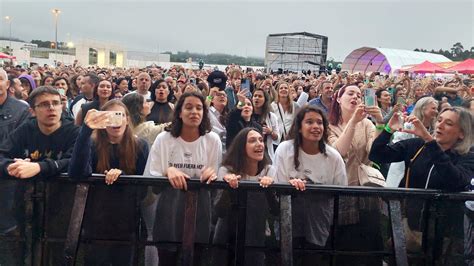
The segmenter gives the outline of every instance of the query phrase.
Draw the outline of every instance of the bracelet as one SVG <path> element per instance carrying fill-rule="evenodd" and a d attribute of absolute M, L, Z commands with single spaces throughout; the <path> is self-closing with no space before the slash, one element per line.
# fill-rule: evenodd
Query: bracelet
<path fill-rule="evenodd" d="M 239 107 L 243 107 L 245 104 L 243 102 L 239 101 L 238 104 Z"/>
<path fill-rule="evenodd" d="M 213 97 L 210 95 L 206 97 L 206 100 L 212 101 Z"/>
<path fill-rule="evenodd" d="M 384 130 L 390 134 L 393 134 L 394 133 L 392 129 L 389 127 L 388 123 L 387 123 L 384 128 Z"/>

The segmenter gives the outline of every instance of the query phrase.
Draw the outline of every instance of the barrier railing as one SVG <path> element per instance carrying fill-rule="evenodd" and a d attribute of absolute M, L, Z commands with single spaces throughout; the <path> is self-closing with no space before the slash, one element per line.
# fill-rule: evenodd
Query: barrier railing
<path fill-rule="evenodd" d="M 184 224 L 182 241 L 178 243 L 165 243 L 148 239 L 144 236 L 144 230 L 140 213 L 140 198 L 136 188 L 157 187 L 170 187 L 167 178 L 135 176 L 121 176 L 112 186 L 125 186 L 135 190 L 133 199 L 135 208 L 134 217 L 134 231 L 129 233 L 133 236 L 128 239 L 96 239 L 82 236 L 84 213 L 93 203 L 88 201 L 89 191 L 106 186 L 103 175 L 94 175 L 86 180 L 76 181 L 64 176 L 47 180 L 7 180 L 16 183 L 16 201 L 24 201 L 20 213 L 23 218 L 18 233 L 0 235 L 0 244 L 14 246 L 18 253 L 10 253 L 22 265 L 51 265 L 58 261 L 51 257 L 59 257 L 68 265 L 75 265 L 80 255 L 79 247 L 81 243 L 125 243 L 133 247 L 131 265 L 143 265 L 143 249 L 147 246 L 159 246 L 173 244 L 181 248 L 181 265 L 193 265 L 195 248 L 200 245 L 210 249 L 218 244 L 195 244 L 196 223 L 198 200 L 198 189 L 206 189 L 213 191 L 220 189 L 233 191 L 239 200 L 234 207 L 235 235 L 233 242 L 226 246 L 234 265 L 244 265 L 247 249 L 264 250 L 271 250 L 278 255 L 281 265 L 293 265 L 295 252 L 322 254 L 330 257 L 330 264 L 338 266 L 337 259 L 342 256 L 373 256 L 392 261 L 397 265 L 409 265 L 409 260 L 417 259 L 426 265 L 434 265 L 447 258 L 443 250 L 446 219 L 462 218 L 462 213 L 457 213 L 455 217 L 448 217 L 442 204 L 453 203 L 460 207 L 466 200 L 474 200 L 474 194 L 465 192 L 459 193 L 448 193 L 435 190 L 333 186 L 308 184 L 304 192 L 297 191 L 289 185 L 276 183 L 265 189 L 277 195 L 279 199 L 279 224 L 276 237 L 278 245 L 274 247 L 254 247 L 246 245 L 245 233 L 247 216 L 246 209 L 248 192 L 263 191 L 257 182 L 241 181 L 238 189 L 233 190 L 224 182 L 214 182 L 208 186 L 194 179 L 188 180 L 188 190 L 185 194 Z M 387 248 L 380 250 L 340 250 L 335 244 L 338 234 L 339 199 L 346 196 L 379 198 L 386 203 L 387 225 Z M 292 221 L 292 199 L 293 195 L 313 194 L 325 194 L 334 199 L 333 219 L 327 248 L 304 248 L 294 247 Z M 423 201 L 421 236 L 421 251 L 413 253 L 407 251 L 406 227 L 402 215 L 406 199 Z M 49 220 L 57 200 L 61 201 L 67 210 L 56 210 L 66 223 L 67 232 L 53 234 L 49 232 L 50 228 L 60 227 L 55 219 Z M 11 249 L 0 246 L 0 258 Z M 62 194 L 60 199 L 54 197 L 59 190 Z M 1 179 L 0 187 L 7 181 Z M 53 183 L 58 187 L 52 188 Z"/>

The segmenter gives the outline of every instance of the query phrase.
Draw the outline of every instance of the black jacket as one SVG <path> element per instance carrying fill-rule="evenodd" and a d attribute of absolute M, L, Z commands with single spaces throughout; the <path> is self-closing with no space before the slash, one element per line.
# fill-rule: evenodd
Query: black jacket
<path fill-rule="evenodd" d="M 23 102 L 20 101 L 12 97 L 8 96 L 5 102 L 0 107 L 0 143 L 7 139 L 9 134 L 15 129 L 19 127 L 29 116 L 29 106 Z"/>
<path fill-rule="evenodd" d="M 22 124 L 9 135 L 8 139 L 3 142 L 0 146 L 0 176 L 4 177 L 8 175 L 7 166 L 12 163 L 14 158 L 28 158 L 33 162 L 38 162 L 40 166 L 41 170 L 38 176 L 45 177 L 50 177 L 55 176 L 61 173 L 67 172 L 69 162 L 79 129 L 69 119 L 62 119 L 62 126 L 50 135 L 44 135 L 40 130 L 36 118 L 31 118 Z"/>
<path fill-rule="evenodd" d="M 374 141 L 369 156 L 369 160 L 383 163 L 387 163 L 405 161 L 405 176 L 400 183 L 399 187 L 405 187 L 405 179 L 407 170 L 410 169 L 410 175 L 408 185 L 411 188 L 426 188 L 439 189 L 451 191 L 461 191 L 466 190 L 474 176 L 474 149 L 472 148 L 467 154 L 461 155 L 453 151 L 449 150 L 443 152 L 435 140 L 425 143 L 422 139 L 418 138 L 404 140 L 393 144 L 389 144 L 391 135 L 384 130 Z M 421 147 L 425 147 L 411 164 L 410 161 Z"/>
<path fill-rule="evenodd" d="M 84 218 L 84 233 L 86 237 L 92 237 L 100 239 L 132 239 L 134 232 L 135 222 L 140 217 L 135 217 L 136 213 L 137 200 L 143 199 L 146 192 L 146 187 L 142 186 L 126 185 L 115 184 L 109 187 L 104 183 L 99 185 L 93 186 L 88 195 L 88 203 Z M 88 177 L 93 173 L 98 173 L 97 169 L 98 159 L 97 150 L 91 138 L 93 130 L 83 123 L 80 130 L 73 153 L 69 167 L 69 176 L 79 180 Z M 147 142 L 140 138 L 137 149 L 136 170 L 133 174 L 142 175 L 144 171 L 149 151 Z M 110 168 L 116 168 L 120 169 L 120 160 L 118 152 L 118 144 L 113 144 L 110 153 Z"/>
<path fill-rule="evenodd" d="M 250 121 L 246 121 L 242 118 L 241 114 L 242 110 L 236 108 L 230 112 L 227 120 L 226 133 L 226 145 L 227 149 L 229 148 L 233 140 L 238 133 L 243 129 L 247 127 L 252 127 L 258 129 L 259 132 L 262 132 L 262 127 L 259 123 L 255 121 L 253 116 L 252 116 Z"/>

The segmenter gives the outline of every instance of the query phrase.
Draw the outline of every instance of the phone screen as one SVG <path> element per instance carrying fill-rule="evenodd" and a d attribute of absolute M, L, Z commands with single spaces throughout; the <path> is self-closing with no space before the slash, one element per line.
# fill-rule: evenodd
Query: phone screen
<path fill-rule="evenodd" d="M 242 79 L 241 84 L 241 90 L 245 90 L 246 91 L 246 95 L 247 97 L 251 97 L 250 86 L 250 80 L 248 79 Z"/>
<path fill-rule="evenodd" d="M 376 106 L 377 104 L 375 90 L 373 89 L 368 88 L 364 90 L 364 95 L 365 105 L 368 106 Z"/>

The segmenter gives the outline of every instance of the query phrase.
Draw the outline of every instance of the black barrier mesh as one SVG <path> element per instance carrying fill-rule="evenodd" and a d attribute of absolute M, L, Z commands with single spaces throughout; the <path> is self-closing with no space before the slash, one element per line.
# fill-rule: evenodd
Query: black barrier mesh
<path fill-rule="evenodd" d="M 78 184 L 65 177 L 45 181 L 0 180 L 0 265 L 98 265 L 102 264 L 123 265 L 157 265 L 158 259 L 162 265 L 380 265 L 384 262 L 391 265 L 464 265 L 470 257 L 464 255 L 464 238 L 472 242 L 474 232 L 466 236 L 463 228 L 470 229 L 469 216 L 465 216 L 464 201 L 474 198 L 470 193 L 445 194 L 438 191 L 324 186 L 309 185 L 305 192 L 298 192 L 288 185 L 276 184 L 266 189 L 260 188 L 257 183 L 242 182 L 237 190 L 229 189 L 227 184 L 218 182 L 208 186 L 190 180 L 188 192 L 173 190 L 165 179 L 121 177 L 116 184 L 107 187 L 100 176 L 96 176 L 84 183 Z"/>

